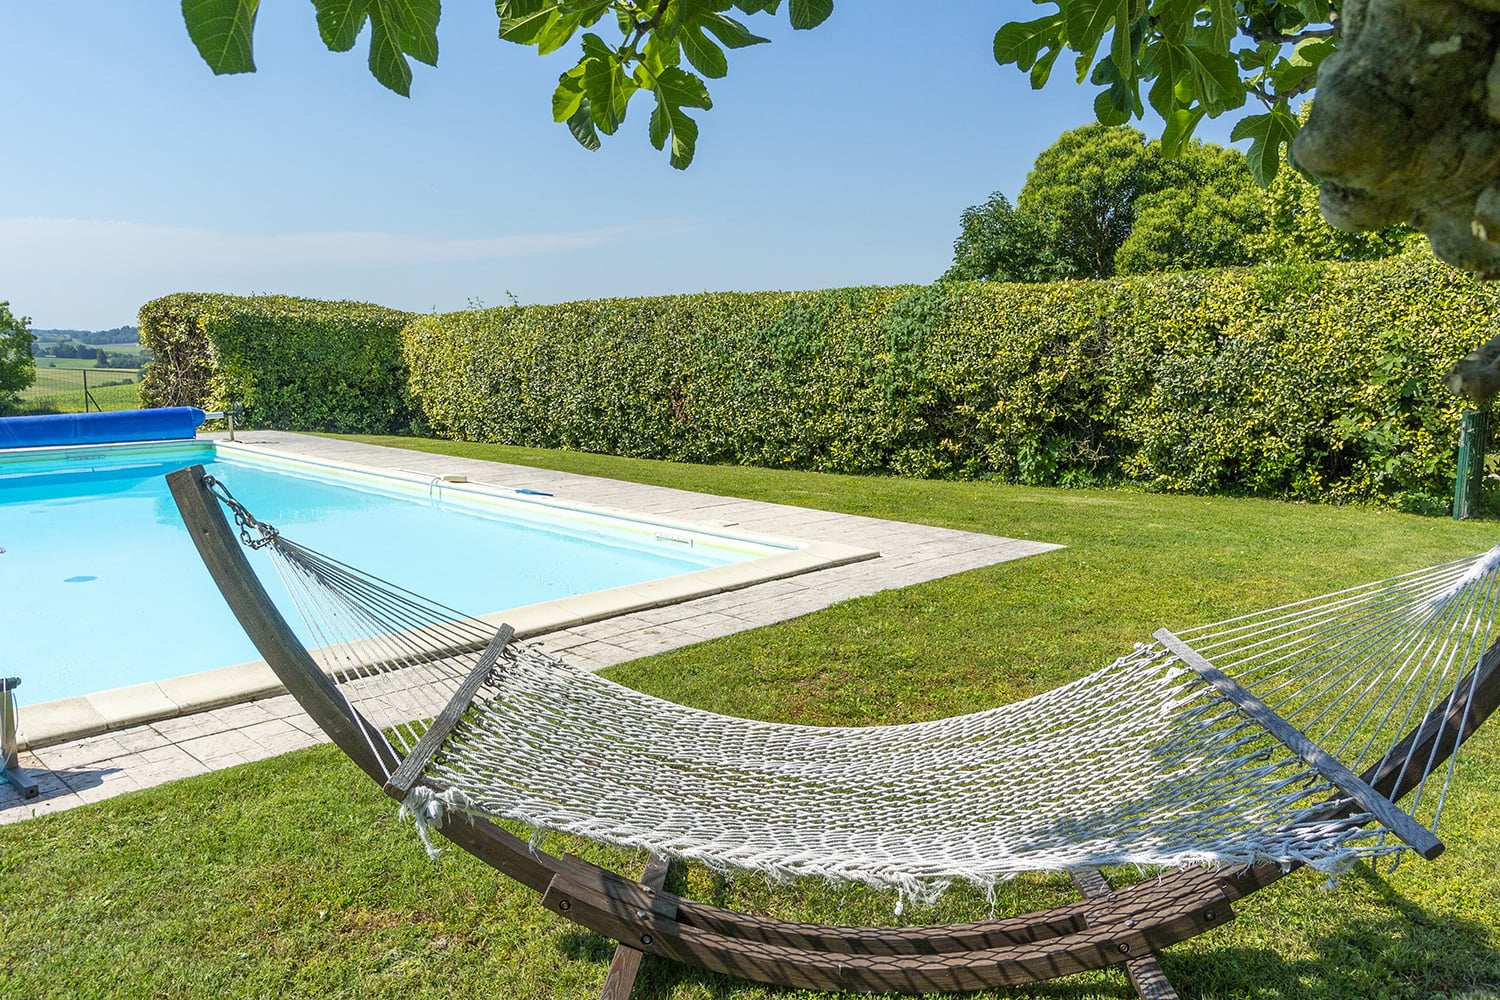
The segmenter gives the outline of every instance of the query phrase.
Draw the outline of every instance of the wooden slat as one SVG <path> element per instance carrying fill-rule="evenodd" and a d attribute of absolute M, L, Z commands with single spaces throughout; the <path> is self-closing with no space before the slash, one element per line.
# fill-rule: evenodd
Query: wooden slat
<path fill-rule="evenodd" d="M 546 907 L 595 931 L 648 952 L 702 968 L 769 984 L 815 989 L 915 993 L 976 990 L 1025 983 L 1118 964 L 1218 926 L 1233 915 L 1226 895 L 1214 888 L 1168 901 L 1137 920 L 1109 920 L 1075 933 L 1030 944 L 941 954 L 864 955 L 796 949 L 715 935 L 578 884 L 563 873 L 556 876 L 542 899 Z"/>
<path fill-rule="evenodd" d="M 1068 904 L 1053 910 L 982 922 L 914 927 L 877 927 L 818 924 L 770 919 L 685 900 L 681 904 L 681 921 L 706 931 L 767 944 L 837 953 L 872 955 L 928 954 L 967 951 L 1030 943 L 1081 931 L 1086 925 L 1084 905 Z"/>
<path fill-rule="evenodd" d="M 1067 904 L 1045 911 L 996 920 L 963 924 L 898 927 L 844 926 L 796 923 L 751 917 L 661 892 L 648 892 L 634 881 L 573 856 L 558 857 L 556 870 L 565 880 L 631 909 L 651 909 L 672 914 L 684 924 L 711 933 L 797 949 L 872 955 L 909 955 L 982 950 L 1011 945 L 1022 945 L 1079 931 L 1089 922 L 1139 920 L 1185 896 L 1220 890 L 1221 875 L 1216 870 L 1196 867 L 1165 872 L 1161 877 L 1113 892 L 1103 904 L 1096 900 Z M 1027 927 L 1055 924 L 1066 929 L 1037 934 L 1025 933 Z M 805 932 L 811 943 L 802 941 Z"/>
<path fill-rule="evenodd" d="M 396 771 L 385 783 L 385 791 L 393 797 L 403 800 L 419 780 L 431 760 L 458 722 L 515 633 L 510 624 L 503 624 L 499 629 L 449 702 L 432 722 L 421 738 Z"/>
<path fill-rule="evenodd" d="M 793 922 L 754 916 L 662 893 L 645 893 L 638 884 L 611 871 L 570 856 L 558 859 L 565 878 L 633 908 L 657 908 L 669 899 L 681 923 L 717 935 L 796 949 L 867 955 L 911 955 L 969 951 L 1029 943 L 1080 931 L 1086 926 L 1085 912 L 1096 907 L 1077 902 L 1046 912 L 973 923 L 911 927 L 844 926 Z M 1132 896 L 1117 904 L 1123 908 L 1134 906 L 1133 912 L 1146 913 L 1158 900 L 1135 901 Z M 1181 891 L 1197 891 L 1213 881 L 1205 878 L 1196 886 Z"/>
<path fill-rule="evenodd" d="M 1284 720 L 1237 682 L 1230 678 L 1167 629 L 1156 630 L 1154 636 L 1183 663 L 1194 670 L 1236 705 L 1239 709 L 1269 732 L 1421 855 L 1430 860 L 1441 854 L 1445 846 L 1434 835 L 1366 782 Z"/>
<path fill-rule="evenodd" d="M 1069 870 L 1069 874 L 1075 885 L 1086 899 L 1108 898 L 1113 891 L 1112 887 L 1104 875 L 1099 870 L 1091 868 Z"/>
<path fill-rule="evenodd" d="M 239 539 L 231 532 L 218 500 L 204 483 L 204 468 L 200 465 L 170 473 L 166 478 L 177 507 L 205 565 L 246 634 L 285 687 L 327 735 L 357 765 L 381 785 L 399 765 L 399 757 L 379 731 L 352 708 L 305 649 L 267 595 L 243 553 Z"/>
<path fill-rule="evenodd" d="M 1179 995 L 1165 973 L 1156 957 L 1153 955 L 1143 959 L 1136 959 L 1126 963 L 1127 973 L 1136 992 L 1142 1000 L 1179 1000 Z"/>
<path fill-rule="evenodd" d="M 629 1000 L 644 952 L 624 944 L 618 944 L 607 973 L 599 1000 Z M 669 871 L 669 862 L 653 854 L 648 861 L 641 878 L 641 885 L 653 890 L 662 890 Z"/>
<path fill-rule="evenodd" d="M 644 881 L 636 882 L 573 855 L 562 855 L 559 859 L 559 875 L 571 883 L 582 886 L 605 897 L 619 902 L 630 908 L 650 910 L 669 919 L 678 919 L 681 899 L 674 894 L 663 891 L 666 873 L 662 873 L 662 885 L 650 885 Z M 653 868 L 648 865 L 648 873 Z"/>
<path fill-rule="evenodd" d="M 1125 963 L 1126 971 L 1137 994 L 1143 1000 L 1179 1000 L 1179 995 L 1166 976 L 1154 954 L 1146 954 L 1131 959 Z M 1082 894 L 1089 899 L 1109 898 L 1113 893 L 1112 887 L 1101 871 L 1090 869 L 1071 869 L 1070 874 Z"/>
<path fill-rule="evenodd" d="M 976 950 L 1037 941 L 1077 932 L 1086 926 L 1084 905 L 1070 904 L 1049 911 L 980 922 L 916 927 L 879 927 L 818 924 L 770 919 L 685 900 L 680 903 L 681 921 L 704 930 L 746 940 L 791 947 L 854 954 L 925 954 Z"/>

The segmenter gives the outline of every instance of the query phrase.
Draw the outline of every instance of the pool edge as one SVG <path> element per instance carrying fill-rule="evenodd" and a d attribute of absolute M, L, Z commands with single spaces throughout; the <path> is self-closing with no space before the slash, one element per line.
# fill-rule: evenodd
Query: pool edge
<path fill-rule="evenodd" d="M 17 729 L 17 749 L 28 750 L 286 693 L 267 664 L 258 660 L 21 707 Z M 610 618 L 676 604 L 821 570 L 879 558 L 880 551 L 833 542 L 796 540 L 802 547 L 758 559 L 494 612 L 480 616 L 485 622 L 512 624 L 518 638 L 527 639 Z"/>

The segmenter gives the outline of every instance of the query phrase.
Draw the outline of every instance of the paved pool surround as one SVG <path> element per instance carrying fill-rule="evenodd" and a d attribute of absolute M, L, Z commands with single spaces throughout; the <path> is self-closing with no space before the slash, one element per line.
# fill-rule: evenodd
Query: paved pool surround
<path fill-rule="evenodd" d="M 561 501 L 613 509 L 714 529 L 816 541 L 838 554 L 822 568 L 791 566 L 775 579 L 729 585 L 704 594 L 653 592 L 618 614 L 586 602 L 575 608 L 541 609 L 519 624 L 532 642 L 593 670 L 712 638 L 790 619 L 846 600 L 1056 549 L 1057 545 L 697 493 L 504 464 L 454 458 L 283 432 L 238 432 L 237 440 L 273 452 L 436 477 L 463 476 L 472 482 L 549 493 Z M 11 822 L 219 768 L 273 756 L 324 741 L 320 732 L 261 663 L 224 668 L 169 681 L 54 703 L 44 718 L 29 721 L 23 705 L 20 721 L 21 761 L 41 788 L 38 798 L 25 800 L 10 785 L 0 785 L 0 822 Z"/>

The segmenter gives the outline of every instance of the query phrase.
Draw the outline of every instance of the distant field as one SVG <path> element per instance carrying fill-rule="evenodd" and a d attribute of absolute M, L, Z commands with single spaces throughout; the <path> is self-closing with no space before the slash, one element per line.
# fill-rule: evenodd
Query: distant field
<path fill-rule="evenodd" d="M 20 393 L 22 412 L 40 413 L 53 412 L 59 413 L 82 412 L 88 409 L 117 410 L 139 408 L 138 386 L 140 374 L 136 369 L 101 369 L 94 366 L 94 362 L 76 359 L 49 359 L 56 367 L 38 366 L 34 384 Z M 88 388 L 88 403 L 84 392 L 85 380 Z"/>
<path fill-rule="evenodd" d="M 90 352 L 100 349 L 106 352 L 108 361 L 113 365 L 139 366 L 150 360 L 150 351 L 137 341 L 123 341 L 118 343 L 85 345 Z M 50 367 L 61 368 L 92 367 L 98 362 L 95 356 L 80 358 L 45 356 L 35 358 L 38 369 Z M 42 346 L 50 350 L 57 345 L 43 343 Z"/>
<path fill-rule="evenodd" d="M 35 363 L 39 375 L 47 371 L 57 369 L 96 369 L 97 362 L 93 359 L 63 358 L 38 358 Z M 102 371 L 109 371 L 109 369 L 98 369 Z"/>
<path fill-rule="evenodd" d="M 35 359 L 38 372 L 53 369 L 77 369 L 84 368 L 93 369 L 97 364 L 96 359 L 64 358 L 44 357 Z M 122 345 L 118 346 L 105 345 L 104 349 L 110 356 L 111 361 L 128 359 L 132 362 L 145 360 L 145 350 L 138 345 Z M 110 369 L 99 369 L 104 372 Z"/>

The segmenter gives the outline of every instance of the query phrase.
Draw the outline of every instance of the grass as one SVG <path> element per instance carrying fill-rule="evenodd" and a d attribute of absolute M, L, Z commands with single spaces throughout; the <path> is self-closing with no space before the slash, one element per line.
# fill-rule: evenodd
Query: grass
<path fill-rule="evenodd" d="M 0 996 L 579 998 L 597 996 L 611 948 L 543 910 L 534 896 L 454 850 L 429 863 L 388 801 L 326 746 L 177 783 L 0 829 Z M 817 723 L 896 722 L 966 712 L 1043 690 L 1104 663 L 1160 625 L 1185 626 L 1437 562 L 1492 545 L 1495 526 L 1366 510 L 1101 490 L 1060 491 L 980 483 L 924 482 L 667 464 L 578 454 L 400 439 L 366 441 L 1065 544 L 1065 550 L 841 604 L 804 618 L 620 666 L 612 676 L 663 697 L 738 715 Z M 1358 866 L 1329 893 L 1318 876 L 1304 872 L 1242 902 L 1231 926 L 1167 950 L 1162 963 L 1187 998 L 1500 997 L 1500 877 L 1490 860 L 1500 854 L 1500 723 L 1493 723 L 1469 744 L 1444 823 L 1448 852 L 1434 863 L 1413 862 L 1391 872 Z M 693 870 L 682 887 L 701 897 L 795 920 L 891 920 L 891 898 L 810 885 L 769 888 L 750 878 L 720 884 Z M 641 996 L 678 1000 L 802 997 L 647 960 Z M 998 996 L 1121 999 L 1131 995 L 1122 974 L 1111 970 Z M 1008 887 L 1005 907 L 1037 908 L 1064 897 L 1060 879 L 1037 876 Z M 981 917 L 983 903 L 959 891 L 909 920 L 932 921 Z M 628 869 L 640 860 L 578 844 L 594 860 Z"/>
<path fill-rule="evenodd" d="M 21 412 L 75 413 L 85 411 L 84 379 L 93 402 L 87 404 L 90 409 L 121 410 L 138 408 L 140 371 L 133 369 L 99 369 L 93 361 L 77 359 L 47 359 L 54 362 L 55 366 L 38 365 L 34 383 L 20 392 Z"/>

